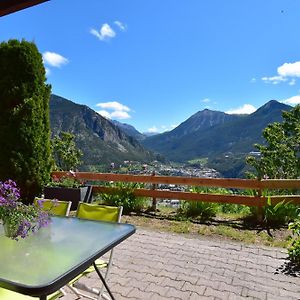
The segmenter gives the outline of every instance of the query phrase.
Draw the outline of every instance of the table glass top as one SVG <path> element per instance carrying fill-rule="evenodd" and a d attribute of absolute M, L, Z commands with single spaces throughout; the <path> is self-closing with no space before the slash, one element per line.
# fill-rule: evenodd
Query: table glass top
<path fill-rule="evenodd" d="M 89 259 L 107 248 L 108 246 L 133 233 L 135 229 L 133 225 L 100 222 L 83 220 L 74 218 L 53 217 L 51 223 L 48 227 L 40 229 L 37 233 L 33 234 L 26 238 L 18 241 L 11 240 L 3 235 L 3 229 L 0 224 L 0 251 L 1 255 L 0 274 L 0 284 L 4 281 L 10 281 L 18 285 L 24 286 L 39 287 L 54 282 Z"/>

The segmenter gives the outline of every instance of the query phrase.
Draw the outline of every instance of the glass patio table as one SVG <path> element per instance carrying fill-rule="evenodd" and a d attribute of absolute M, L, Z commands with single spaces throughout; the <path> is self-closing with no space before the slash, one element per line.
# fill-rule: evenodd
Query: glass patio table
<path fill-rule="evenodd" d="M 27 295 L 38 297 L 43 300 L 50 294 L 58 290 L 86 269 L 98 258 L 130 236 L 135 232 L 135 226 L 128 224 L 121 224 L 86 220 L 70 217 L 52 217 L 51 224 L 26 238 L 15 241 L 4 236 L 2 226 L 0 226 L 0 286 L 13 291 Z"/>

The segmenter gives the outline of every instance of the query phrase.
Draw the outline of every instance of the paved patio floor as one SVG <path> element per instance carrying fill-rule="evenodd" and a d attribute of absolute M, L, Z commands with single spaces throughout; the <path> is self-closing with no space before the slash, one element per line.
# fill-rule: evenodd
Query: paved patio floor
<path fill-rule="evenodd" d="M 293 300 L 300 299 L 300 281 L 299 272 L 293 275 L 286 273 L 286 251 L 279 248 L 270 248 L 231 242 L 214 240 L 199 236 L 195 237 L 175 234 L 150 231 L 138 228 L 137 233 L 118 246 L 115 251 L 114 262 L 108 282 L 111 289 L 117 300 L 128 299 L 198 299 L 270 299 Z M 99 281 L 94 271 L 88 278 L 80 279 L 89 285 L 99 287 Z M 78 298 L 67 288 L 68 295 L 61 299 L 65 300 L 72 300 Z"/>

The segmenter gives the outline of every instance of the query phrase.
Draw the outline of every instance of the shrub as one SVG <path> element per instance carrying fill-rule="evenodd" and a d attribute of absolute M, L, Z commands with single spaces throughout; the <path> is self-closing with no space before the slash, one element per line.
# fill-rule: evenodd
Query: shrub
<path fill-rule="evenodd" d="M 77 148 L 74 140 L 75 136 L 71 133 L 67 132 L 61 132 L 59 136 L 55 136 L 51 141 L 52 153 L 57 169 L 67 171 L 71 170 L 75 170 L 81 163 L 80 159 L 83 155 L 81 151 Z"/>
<path fill-rule="evenodd" d="M 294 220 L 297 216 L 297 210 L 295 206 L 284 200 L 274 205 L 272 203 L 271 197 L 268 197 L 267 204 L 268 205 L 264 206 L 262 211 L 263 215 L 263 223 L 269 227 L 276 227 L 285 225 Z M 257 218 L 258 211 L 257 207 L 252 207 L 251 210 L 253 217 Z"/>
<path fill-rule="evenodd" d="M 289 224 L 289 229 L 292 230 L 292 239 L 290 247 L 289 246 L 288 251 L 289 259 L 294 263 L 295 263 L 300 266 L 300 209 L 298 209 L 298 216 L 296 220 L 292 223 Z"/>
<path fill-rule="evenodd" d="M 244 205 L 236 204 L 224 203 L 226 204 L 220 204 L 219 207 L 219 211 L 222 213 L 241 214 L 246 215 L 250 213 L 250 209 L 249 207 Z"/>
<path fill-rule="evenodd" d="M 143 197 L 136 197 L 133 190 L 141 186 L 136 183 L 127 183 L 117 182 L 109 185 L 111 187 L 117 190 L 110 194 L 105 193 L 101 194 L 101 198 L 104 204 L 108 205 L 117 206 L 123 206 L 123 210 L 124 214 L 128 214 L 131 212 L 141 212 L 145 208 L 147 200 Z"/>
<path fill-rule="evenodd" d="M 216 216 L 216 214 L 218 210 L 218 204 L 214 203 L 205 202 L 197 201 L 183 201 L 180 206 L 179 213 L 187 217 L 197 217 L 201 219 L 203 221 L 208 220 Z"/>
<path fill-rule="evenodd" d="M 43 63 L 42 56 L 34 43 L 25 41 L 12 40 L 0 43 L 0 139 L 3 145 L 0 151 L 0 181 L 10 177 L 16 181 L 22 192 L 22 199 L 26 202 L 32 202 L 34 197 L 41 193 L 43 185 L 49 181 L 51 165 L 50 138 L 49 106 L 50 92 L 51 88 L 46 83 L 45 69 Z"/>

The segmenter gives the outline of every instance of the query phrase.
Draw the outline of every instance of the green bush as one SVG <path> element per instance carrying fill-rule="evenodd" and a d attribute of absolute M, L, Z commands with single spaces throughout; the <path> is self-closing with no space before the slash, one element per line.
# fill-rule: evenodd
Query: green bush
<path fill-rule="evenodd" d="M 289 229 L 292 230 L 292 239 L 290 247 L 289 246 L 288 251 L 289 259 L 294 263 L 295 263 L 300 266 L 300 209 L 298 209 L 298 216 L 296 220 L 294 222 L 289 224 Z"/>
<path fill-rule="evenodd" d="M 269 227 L 276 227 L 285 225 L 294 220 L 297 216 L 297 207 L 283 200 L 275 205 L 272 204 L 271 197 L 268 197 L 267 204 L 267 205 L 262 208 L 263 220 L 264 224 L 268 226 Z M 251 210 L 253 217 L 256 218 L 259 211 L 257 207 L 252 207 Z"/>
<path fill-rule="evenodd" d="M 208 220 L 216 216 L 216 214 L 218 210 L 218 204 L 214 203 L 205 202 L 197 201 L 183 201 L 181 204 L 179 211 L 179 214 L 183 215 L 189 218 L 189 217 L 193 217 L 193 218 L 197 217 L 201 219 L 203 221 Z"/>
<path fill-rule="evenodd" d="M 0 138 L 2 145 L 0 149 L 0 180 L 5 180 L 10 178 L 16 181 L 22 192 L 22 200 L 26 202 L 32 202 L 34 197 L 41 193 L 43 185 L 49 181 L 52 162 L 51 155 L 50 142 L 49 102 L 51 89 L 50 85 L 46 84 L 46 77 L 42 57 L 34 43 L 25 41 L 9 40 L 9 41 L 0 43 Z"/>
<path fill-rule="evenodd" d="M 105 193 L 101 194 L 101 198 L 104 204 L 108 205 L 117 206 L 123 206 L 123 210 L 124 214 L 128 214 L 131 212 L 141 212 L 145 207 L 147 203 L 147 199 L 143 197 L 136 197 L 133 193 L 135 189 L 140 187 L 140 185 L 136 183 L 129 183 L 118 182 L 110 184 L 109 183 L 109 187 L 116 188 L 116 190 L 114 193 L 108 194 Z"/>
<path fill-rule="evenodd" d="M 250 214 L 250 209 L 249 207 L 244 205 L 236 204 L 224 203 L 226 204 L 220 204 L 219 207 L 219 212 L 227 214 L 240 214 L 245 215 Z"/>
<path fill-rule="evenodd" d="M 219 204 L 215 203 L 206 202 L 198 201 L 182 201 L 179 210 L 179 214 L 188 217 L 198 218 L 202 220 L 203 221 L 208 220 L 216 216 L 216 215 L 219 210 Z M 201 193 L 205 193 L 210 194 L 208 193 L 221 194 L 229 193 L 231 192 L 227 190 L 222 188 L 218 188 L 198 187 L 197 186 L 189 189 L 190 192 Z"/>

